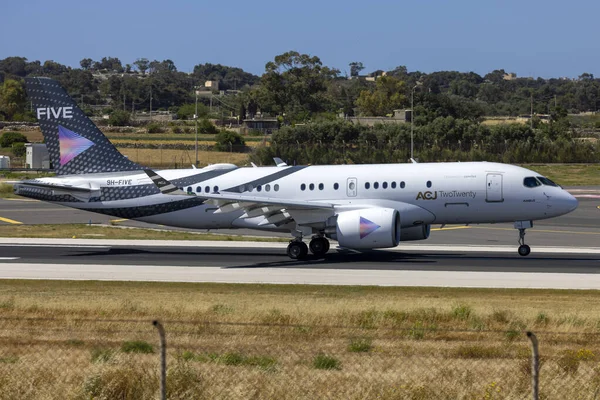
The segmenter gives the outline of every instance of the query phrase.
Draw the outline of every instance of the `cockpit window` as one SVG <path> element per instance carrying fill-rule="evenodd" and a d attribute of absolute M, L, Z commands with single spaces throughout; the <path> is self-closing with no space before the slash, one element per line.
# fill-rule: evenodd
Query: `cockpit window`
<path fill-rule="evenodd" d="M 525 187 L 527 187 L 532 188 L 543 185 L 534 177 L 525 177 L 523 183 Z"/>
<path fill-rule="evenodd" d="M 559 185 L 555 183 L 551 180 L 545 177 L 538 176 L 537 179 L 543 183 L 544 185 L 558 187 Z"/>

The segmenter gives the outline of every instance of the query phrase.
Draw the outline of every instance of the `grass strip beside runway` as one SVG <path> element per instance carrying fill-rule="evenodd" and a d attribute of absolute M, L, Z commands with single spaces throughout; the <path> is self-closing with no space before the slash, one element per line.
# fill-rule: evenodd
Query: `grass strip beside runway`
<path fill-rule="evenodd" d="M 67 238 L 94 239 L 167 240 L 192 240 L 237 241 L 272 242 L 289 242 L 288 238 L 280 238 L 202 233 L 153 229 L 99 225 L 77 224 L 42 224 L 38 225 L 4 225 L 0 226 L 0 237 L 15 238 Z"/>
<path fill-rule="evenodd" d="M 600 296 L 594 291 L 502 290 L 474 289 L 211 284 L 112 282 L 30 281 L 0 280 L 0 328 L 3 333 L 0 345 L 3 398 L 27 387 L 40 391 L 49 386 L 57 393 L 71 393 L 71 398 L 153 398 L 157 389 L 157 335 L 149 321 L 158 317 L 166 327 L 169 346 L 169 385 L 172 398 L 242 398 L 279 399 L 283 398 L 388 399 L 413 398 L 483 398 L 492 383 L 510 398 L 525 398 L 531 377 L 527 374 L 529 349 L 523 332 L 529 328 L 537 332 L 543 357 L 542 381 L 544 390 L 561 389 L 562 398 L 576 398 L 574 390 L 593 391 L 599 382 L 587 375 L 598 363 Z M 139 397 L 122 395 L 137 392 Z M 33 379 L 35 384 L 23 385 Z"/>

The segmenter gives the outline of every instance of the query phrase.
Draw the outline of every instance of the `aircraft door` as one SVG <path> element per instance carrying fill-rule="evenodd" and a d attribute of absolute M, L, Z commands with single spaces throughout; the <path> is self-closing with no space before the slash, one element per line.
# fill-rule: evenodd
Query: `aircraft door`
<path fill-rule="evenodd" d="M 357 179 L 355 178 L 348 178 L 347 181 L 347 196 L 350 197 L 356 197 L 357 195 Z"/>
<path fill-rule="evenodd" d="M 486 202 L 503 202 L 503 174 L 487 174 L 486 191 Z"/>

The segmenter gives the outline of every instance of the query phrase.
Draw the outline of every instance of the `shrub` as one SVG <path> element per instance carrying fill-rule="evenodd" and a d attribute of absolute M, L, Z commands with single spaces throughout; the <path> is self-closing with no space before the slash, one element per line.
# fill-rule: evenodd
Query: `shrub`
<path fill-rule="evenodd" d="M 221 131 L 216 137 L 216 142 L 215 149 L 218 151 L 241 151 L 245 145 L 245 141 L 241 135 L 235 132 L 229 131 Z"/>
<path fill-rule="evenodd" d="M 219 132 L 216 126 L 211 122 L 207 119 L 203 119 L 198 121 L 198 129 L 200 133 L 205 134 L 216 134 Z"/>
<path fill-rule="evenodd" d="M 109 125 L 116 126 L 126 126 L 130 125 L 130 113 L 120 110 L 115 110 L 110 116 L 108 120 Z"/>
<path fill-rule="evenodd" d="M 468 320 L 472 312 L 472 308 L 468 305 L 464 304 L 459 304 L 454 306 L 452 311 L 453 315 L 456 319 L 463 320 Z"/>
<path fill-rule="evenodd" d="M 458 347 L 455 351 L 455 355 L 457 358 L 468 359 L 484 359 L 497 358 L 502 356 L 502 349 L 495 347 L 489 347 L 477 345 L 463 345 Z"/>
<path fill-rule="evenodd" d="M 313 360 L 313 366 L 315 369 L 328 370 L 341 370 L 341 365 L 340 361 L 333 357 L 329 356 L 325 354 L 317 354 Z"/>
<path fill-rule="evenodd" d="M 16 158 L 17 157 L 24 157 L 26 153 L 26 150 L 25 143 L 19 142 L 12 144 L 12 151 Z"/>
<path fill-rule="evenodd" d="M 11 147 L 15 143 L 27 143 L 28 139 L 23 134 L 16 132 L 5 132 L 0 138 L 0 147 Z"/>
<path fill-rule="evenodd" d="M 103 363 L 107 362 L 111 360 L 114 354 L 114 351 L 110 349 L 99 348 L 95 348 L 91 350 L 91 362 L 94 363 Z"/>
<path fill-rule="evenodd" d="M 157 133 L 164 133 L 165 129 L 160 125 L 157 123 L 151 123 L 147 125 L 147 132 L 152 134 Z"/>
<path fill-rule="evenodd" d="M 172 132 L 175 134 L 179 134 L 183 133 L 183 128 L 176 126 L 172 128 Z"/>
<path fill-rule="evenodd" d="M 144 341 L 125 341 L 121 347 L 121 351 L 125 353 L 137 353 L 148 354 L 154 352 L 152 345 Z"/>
<path fill-rule="evenodd" d="M 357 339 L 352 339 L 348 347 L 348 351 L 351 352 L 369 352 L 372 348 L 372 340 L 369 338 L 359 338 Z"/>

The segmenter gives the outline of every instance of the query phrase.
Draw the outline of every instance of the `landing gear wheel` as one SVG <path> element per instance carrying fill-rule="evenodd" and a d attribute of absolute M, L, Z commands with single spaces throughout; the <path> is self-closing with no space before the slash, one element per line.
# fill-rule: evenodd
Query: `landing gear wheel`
<path fill-rule="evenodd" d="M 520 256 L 527 256 L 529 255 L 531 251 L 530 246 L 524 244 L 520 246 L 519 245 L 518 252 Z"/>
<path fill-rule="evenodd" d="M 518 249 L 518 254 L 521 256 L 527 256 L 529 255 L 531 251 L 530 246 L 526 245 L 525 242 L 525 229 L 523 228 L 519 228 L 519 241 L 518 241 L 520 245 Z"/>
<path fill-rule="evenodd" d="M 329 241 L 326 239 L 322 237 L 315 237 L 310 241 L 309 246 L 310 250 L 315 256 L 320 257 L 325 255 L 328 251 L 330 247 Z"/>
<path fill-rule="evenodd" d="M 287 248 L 287 254 L 290 258 L 295 259 L 302 259 L 306 257 L 308 253 L 308 247 L 304 242 L 300 241 L 294 241 L 290 242 Z"/>

